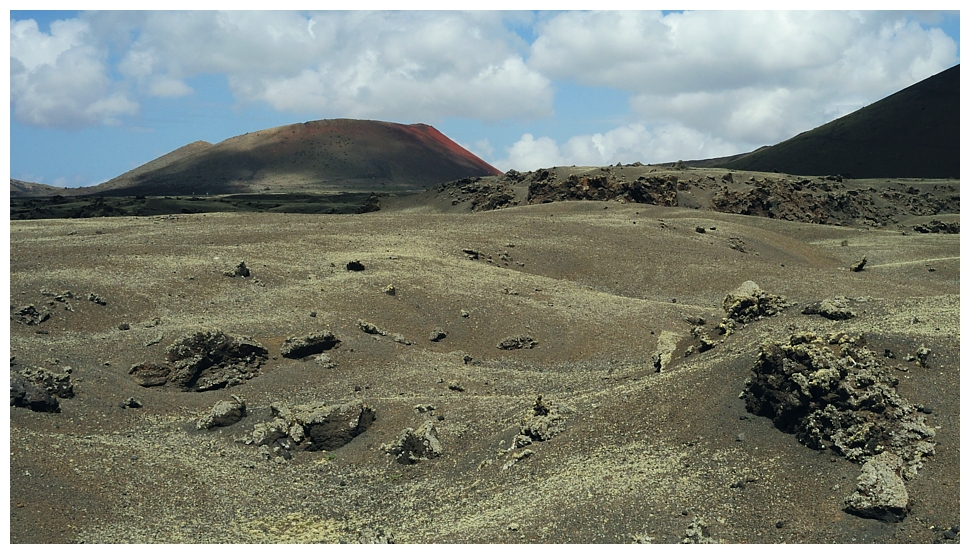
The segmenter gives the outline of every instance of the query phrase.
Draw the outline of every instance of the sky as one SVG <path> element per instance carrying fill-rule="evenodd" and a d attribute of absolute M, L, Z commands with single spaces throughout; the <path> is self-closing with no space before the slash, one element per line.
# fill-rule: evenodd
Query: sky
<path fill-rule="evenodd" d="M 430 124 L 501 171 L 557 166 L 669 162 L 732 155 L 779 142 L 851 112 L 959 63 L 959 12 L 857 11 L 465 11 L 10 11 L 10 177 L 69 188 L 98 184 L 196 140 L 215 143 L 247 132 L 309 120 L 347 118 Z"/>

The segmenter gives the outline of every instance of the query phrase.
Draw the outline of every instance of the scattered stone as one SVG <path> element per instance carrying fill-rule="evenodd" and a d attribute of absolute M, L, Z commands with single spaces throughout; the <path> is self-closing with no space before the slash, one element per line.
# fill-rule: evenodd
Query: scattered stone
<path fill-rule="evenodd" d="M 241 277 L 245 278 L 250 277 L 251 273 L 248 267 L 246 266 L 244 261 L 242 261 L 236 266 L 230 270 L 223 272 L 224 275 L 230 277 Z"/>
<path fill-rule="evenodd" d="M 719 332 L 730 335 L 737 324 L 743 324 L 774 315 L 790 305 L 785 297 L 764 292 L 754 281 L 746 281 L 735 290 L 726 295 L 722 303 L 723 308 L 727 315 L 719 325 Z"/>
<path fill-rule="evenodd" d="M 336 362 L 331 359 L 329 355 L 325 353 L 321 353 L 320 355 L 315 358 L 315 364 L 319 365 L 325 369 L 332 369 L 337 367 Z"/>
<path fill-rule="evenodd" d="M 460 312 L 460 316 L 463 318 L 468 318 L 470 315 L 471 314 L 467 311 L 463 309 Z"/>
<path fill-rule="evenodd" d="M 280 352 L 282 357 L 293 359 L 300 359 L 332 349 L 339 346 L 340 342 L 329 329 L 325 331 L 311 334 L 304 337 L 290 337 L 285 340 L 281 346 Z"/>
<path fill-rule="evenodd" d="M 368 322 L 359 319 L 357 322 L 357 325 L 359 329 L 368 334 L 384 336 L 388 334 L 385 330 L 381 329 L 374 325 Z"/>
<path fill-rule="evenodd" d="M 412 345 L 413 343 L 405 338 L 403 334 L 397 333 L 392 334 L 392 339 L 394 342 L 406 345 Z"/>
<path fill-rule="evenodd" d="M 746 253 L 745 244 L 743 240 L 739 237 L 729 237 L 728 242 L 728 246 L 732 249 L 742 253 Z"/>
<path fill-rule="evenodd" d="M 931 350 L 922 344 L 915 354 L 916 361 L 918 366 L 923 367 L 927 367 L 927 360 L 930 354 L 931 354 Z"/>
<path fill-rule="evenodd" d="M 106 300 L 103 298 L 93 293 L 88 293 L 87 300 L 95 303 L 102 306 L 106 306 Z"/>
<path fill-rule="evenodd" d="M 850 270 L 854 272 L 861 272 L 867 263 L 867 259 L 864 255 L 863 258 L 851 266 Z"/>
<path fill-rule="evenodd" d="M 349 271 L 353 271 L 357 272 L 360 271 L 364 271 L 365 267 L 359 260 L 354 260 L 346 263 L 346 269 Z"/>
<path fill-rule="evenodd" d="M 209 413 L 201 418 L 197 423 L 197 429 L 210 429 L 214 427 L 220 427 L 229 426 L 239 421 L 246 416 L 246 405 L 243 399 L 235 395 L 231 395 L 231 399 L 217 402 Z"/>
<path fill-rule="evenodd" d="M 565 415 L 555 406 L 550 405 L 543 401 L 540 394 L 534 402 L 533 407 L 523 415 L 520 421 L 520 431 L 519 436 L 526 437 L 522 439 L 515 437 L 514 444 L 528 444 L 534 441 L 545 441 L 551 439 L 565 429 Z"/>
<path fill-rule="evenodd" d="M 890 370 L 882 366 L 875 354 L 866 348 L 862 335 L 832 334 L 823 339 L 808 331 L 791 336 L 786 344 L 776 342 L 763 345 L 741 397 L 750 413 L 771 418 L 778 429 L 795 435 L 798 440 L 809 447 L 820 450 L 830 448 L 854 462 L 863 463 L 885 451 L 892 451 L 903 460 L 902 476 L 907 479 L 915 477 L 924 457 L 933 454 L 935 431 L 929 427 L 914 405 L 899 396 L 896 390 L 897 380 Z"/>
<path fill-rule="evenodd" d="M 435 328 L 431 333 L 428 339 L 433 342 L 437 342 L 447 337 L 447 333 L 443 329 L 439 328 Z"/>
<path fill-rule="evenodd" d="M 504 339 L 497 345 L 497 348 L 504 350 L 527 349 L 531 349 L 539 343 L 530 336 L 524 335 L 520 336 L 511 336 Z"/>
<path fill-rule="evenodd" d="M 437 430 L 432 422 L 427 421 L 416 430 L 408 428 L 403 431 L 396 442 L 381 445 L 381 450 L 390 455 L 394 456 L 398 463 L 410 465 L 436 457 L 440 457 L 442 450 L 437 434 Z"/>
<path fill-rule="evenodd" d="M 130 324 L 126 323 L 122 323 L 118 325 L 118 329 L 124 331 L 130 330 Z"/>
<path fill-rule="evenodd" d="M 712 349 L 716 346 L 717 343 L 711 339 L 703 327 L 697 326 L 692 329 L 691 333 L 693 337 L 699 341 L 697 348 L 697 351 L 702 353 Z"/>
<path fill-rule="evenodd" d="M 463 387 L 458 381 L 451 381 L 448 385 L 449 390 L 452 390 L 458 392 L 464 392 L 465 389 Z"/>
<path fill-rule="evenodd" d="M 703 234 L 706 233 L 706 229 L 704 227 L 700 226 L 696 226 L 695 228 L 695 232 Z"/>
<path fill-rule="evenodd" d="M 776 522 L 775 527 L 779 529 L 783 528 L 785 526 L 785 522 L 781 520 L 780 520 Z"/>
<path fill-rule="evenodd" d="M 13 312 L 12 318 L 19 323 L 30 326 L 37 325 L 49 319 L 51 314 L 48 311 L 40 312 L 32 304 L 18 309 Z"/>
<path fill-rule="evenodd" d="M 737 435 L 736 440 L 738 442 L 743 442 L 746 438 L 746 437 L 745 433 L 742 432 Z"/>
<path fill-rule="evenodd" d="M 683 544 L 716 544 L 716 541 L 710 537 L 707 524 L 703 517 L 694 517 L 685 531 L 684 537 L 680 542 Z"/>
<path fill-rule="evenodd" d="M 309 317 L 313 318 L 317 317 L 317 313 L 316 311 L 312 311 L 309 313 Z"/>
<path fill-rule="evenodd" d="M 516 452 L 511 455 L 509 460 L 502 467 L 503 472 L 508 470 L 522 460 L 531 456 L 534 455 L 534 451 L 530 449 L 525 449 L 520 451 Z"/>
<path fill-rule="evenodd" d="M 393 284 L 388 284 L 387 286 L 383 288 L 383 292 L 388 295 L 391 296 L 395 296 L 396 294 L 396 289 Z"/>
<path fill-rule="evenodd" d="M 679 337 L 676 333 L 664 330 L 658 339 L 656 350 L 652 356 L 652 362 L 656 372 L 660 372 L 669 365 L 673 357 L 674 351 L 676 350 Z"/>
<path fill-rule="evenodd" d="M 423 413 L 432 412 L 437 408 L 433 405 L 429 404 L 419 405 L 414 406 L 415 411 L 418 413 Z"/>
<path fill-rule="evenodd" d="M 479 251 L 472 249 L 464 248 L 462 251 L 468 259 L 476 260 L 474 259 L 480 259 L 481 255 Z"/>
<path fill-rule="evenodd" d="M 272 444 L 283 439 L 293 444 L 285 450 L 298 449 L 311 451 L 332 450 L 343 446 L 367 430 L 376 418 L 374 409 L 359 401 L 336 405 L 328 405 L 322 402 L 298 405 L 290 407 L 280 404 L 270 404 L 274 418 L 271 422 L 255 424 L 251 440 L 246 442 L 259 447 Z"/>
<path fill-rule="evenodd" d="M 386 532 L 381 528 L 373 529 L 368 528 L 364 529 L 357 529 L 358 537 L 357 544 L 395 544 L 392 534 Z"/>
<path fill-rule="evenodd" d="M 139 409 L 143 407 L 143 403 L 133 397 L 128 397 L 122 402 L 118 404 L 121 409 Z"/>
<path fill-rule="evenodd" d="M 890 452 L 884 452 L 866 461 L 857 480 L 857 490 L 845 498 L 845 511 L 866 518 L 877 519 L 888 522 L 898 522 L 904 519 L 910 508 L 910 499 L 903 479 L 899 473 L 904 461 L 898 456 Z"/>
<path fill-rule="evenodd" d="M 706 325 L 706 319 L 702 317 L 698 316 L 687 316 L 685 319 L 686 322 L 693 326 L 702 326 Z"/>
<path fill-rule="evenodd" d="M 913 227 L 914 230 L 920 233 L 932 233 L 955 234 L 959 234 L 959 222 L 948 223 L 935 219 L 926 224 L 918 224 Z"/>

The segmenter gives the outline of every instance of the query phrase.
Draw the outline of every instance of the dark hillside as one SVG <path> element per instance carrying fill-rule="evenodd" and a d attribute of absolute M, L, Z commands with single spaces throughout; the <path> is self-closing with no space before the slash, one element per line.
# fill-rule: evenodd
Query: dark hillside
<path fill-rule="evenodd" d="M 959 178 L 960 136 L 960 71 L 958 65 L 857 111 L 771 147 L 761 149 L 719 165 L 724 168 L 753 171 L 780 172 L 798 175 L 826 175 L 837 174 L 854 178 L 910 177 L 915 178 Z"/>

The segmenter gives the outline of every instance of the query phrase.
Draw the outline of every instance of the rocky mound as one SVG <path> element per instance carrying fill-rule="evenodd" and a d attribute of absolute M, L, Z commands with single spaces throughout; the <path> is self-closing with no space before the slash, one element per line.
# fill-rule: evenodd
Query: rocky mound
<path fill-rule="evenodd" d="M 74 385 L 71 378 L 72 372 L 72 367 L 64 367 L 60 372 L 52 371 L 42 367 L 30 367 L 22 369 L 18 372 L 11 371 L 10 378 L 10 406 L 24 407 L 37 412 L 61 412 L 58 398 L 65 399 L 74 397 Z"/>
<path fill-rule="evenodd" d="M 741 394 L 750 413 L 770 418 L 781 431 L 794 434 L 805 445 L 815 449 L 830 449 L 855 462 L 864 463 L 879 459 L 860 479 L 859 491 L 847 499 L 847 509 L 866 516 L 897 519 L 905 515 L 907 507 L 898 505 L 899 494 L 886 484 L 881 492 L 875 490 L 872 474 L 889 473 L 891 482 L 896 479 L 909 480 L 915 477 L 925 457 L 933 454 L 935 431 L 928 426 L 916 407 L 898 394 L 896 387 L 898 381 L 865 345 L 864 338 L 840 333 L 822 337 L 806 332 L 792 335 L 785 344 L 776 342 L 764 345 Z M 872 500 L 888 494 L 889 504 L 880 506 Z"/>
<path fill-rule="evenodd" d="M 339 448 L 367 430 L 376 418 L 375 411 L 369 406 L 359 401 L 343 404 L 331 405 L 321 402 L 291 406 L 280 404 L 272 404 L 271 408 L 274 418 L 270 423 L 259 423 L 255 425 L 250 443 L 274 452 L 285 457 L 287 452 L 292 449 L 315 451 Z"/>
<path fill-rule="evenodd" d="M 445 183 L 434 188 L 434 196 L 456 207 L 476 211 L 499 209 L 522 204 L 538 204 L 563 201 L 614 201 L 706 210 L 820 224 L 882 226 L 898 223 L 901 217 L 959 214 L 959 187 L 957 182 L 940 183 L 916 181 L 902 183 L 897 180 L 873 181 L 850 181 L 838 175 L 810 177 L 768 173 L 746 174 L 710 169 L 712 170 L 633 165 L 586 168 L 563 167 L 542 169 L 525 173 L 512 172 L 502 177 L 481 177 Z M 939 225 L 917 225 L 918 232 L 958 232 L 958 224 L 940 221 Z"/>
<path fill-rule="evenodd" d="M 649 176 L 641 176 L 631 182 L 619 178 L 608 168 L 601 168 L 601 175 L 571 175 L 564 181 L 558 179 L 547 170 L 540 170 L 533 176 L 529 185 L 528 200 L 529 204 L 536 204 L 569 200 L 617 200 L 634 203 L 640 203 L 664 206 L 677 206 L 677 190 L 688 190 L 689 184 L 679 184 L 677 175 Z"/>
<path fill-rule="evenodd" d="M 723 334 L 731 334 L 738 324 L 743 325 L 759 319 L 775 315 L 790 304 L 783 296 L 768 293 L 764 291 L 753 281 L 746 281 L 733 291 L 727 294 L 722 303 L 726 316 L 718 326 L 719 331 Z"/>
<path fill-rule="evenodd" d="M 381 450 L 387 454 L 394 456 L 398 463 L 409 465 L 440 456 L 442 452 L 437 430 L 431 421 L 427 421 L 416 430 L 412 428 L 406 428 L 395 442 L 381 445 Z"/>
<path fill-rule="evenodd" d="M 164 385 L 173 385 L 184 391 L 199 392 L 237 385 L 256 376 L 261 363 L 268 358 L 268 350 L 247 338 L 230 336 L 220 331 L 200 331 L 183 336 L 167 347 L 167 362 L 162 364 L 150 363 L 135 364 L 128 372 L 138 384 L 146 387 Z"/>

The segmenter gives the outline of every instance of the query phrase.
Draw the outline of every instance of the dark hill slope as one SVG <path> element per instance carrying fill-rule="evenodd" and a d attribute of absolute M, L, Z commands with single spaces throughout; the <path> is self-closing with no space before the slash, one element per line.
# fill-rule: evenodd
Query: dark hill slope
<path fill-rule="evenodd" d="M 856 178 L 883 178 L 902 177 L 925 178 L 959 178 L 960 138 L 960 71 L 957 65 L 857 111 L 771 147 L 764 148 L 718 165 L 723 168 L 753 171 L 780 172 L 798 175 L 826 175 L 839 174 Z"/>
<path fill-rule="evenodd" d="M 320 192 L 353 190 L 422 189 L 439 183 L 471 176 L 497 175 L 501 173 L 430 126 L 422 124 L 406 125 L 374 121 L 339 119 L 315 121 L 267 129 L 231 138 L 162 164 L 157 160 L 95 187 L 77 190 L 78 194 L 137 195 L 215 194 L 264 192 Z"/>

